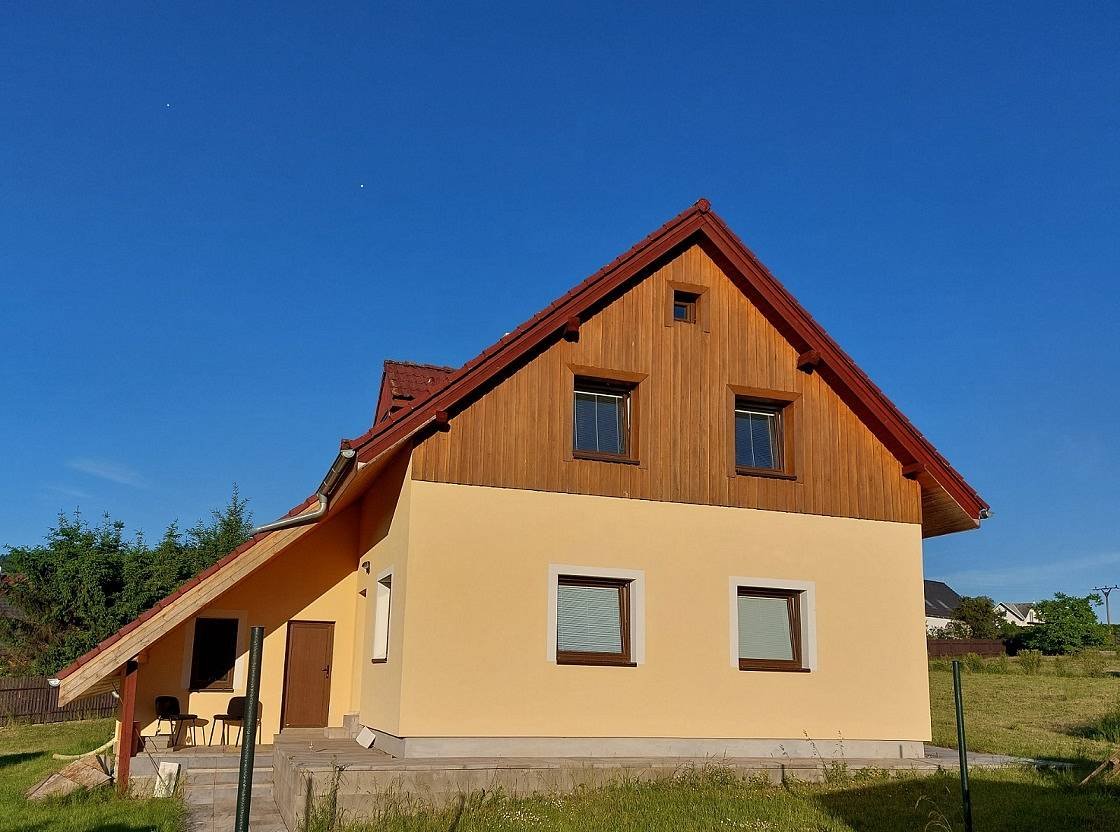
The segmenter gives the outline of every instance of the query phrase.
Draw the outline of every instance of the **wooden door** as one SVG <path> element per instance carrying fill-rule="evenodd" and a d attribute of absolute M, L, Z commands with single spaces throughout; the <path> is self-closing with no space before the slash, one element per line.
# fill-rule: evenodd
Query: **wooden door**
<path fill-rule="evenodd" d="M 326 727 L 328 719 L 334 624 L 330 622 L 290 621 L 288 627 L 282 719 L 281 728 Z"/>

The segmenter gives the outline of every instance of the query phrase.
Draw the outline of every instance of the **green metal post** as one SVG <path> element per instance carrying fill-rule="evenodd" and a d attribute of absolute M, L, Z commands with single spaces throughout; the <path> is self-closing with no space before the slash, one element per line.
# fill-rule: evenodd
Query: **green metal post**
<path fill-rule="evenodd" d="M 235 832 L 249 832 L 249 822 L 256 738 L 259 715 L 258 708 L 264 629 L 260 626 L 255 626 L 251 628 L 249 654 L 249 674 L 246 691 L 246 698 L 242 738 L 235 822 Z"/>
<path fill-rule="evenodd" d="M 973 832 L 973 823 L 971 797 L 968 774 L 966 741 L 963 706 L 963 696 L 959 660 L 952 661 L 957 731 L 957 738 L 964 823 L 965 832 Z"/>

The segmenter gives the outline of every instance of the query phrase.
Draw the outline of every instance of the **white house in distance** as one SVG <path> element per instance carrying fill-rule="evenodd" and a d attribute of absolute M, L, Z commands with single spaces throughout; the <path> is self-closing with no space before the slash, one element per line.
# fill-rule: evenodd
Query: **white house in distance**
<path fill-rule="evenodd" d="M 1018 626 L 1028 626 L 1043 622 L 1043 618 L 1039 615 L 1034 602 L 1001 602 L 996 605 L 997 610 L 1005 620 Z"/>

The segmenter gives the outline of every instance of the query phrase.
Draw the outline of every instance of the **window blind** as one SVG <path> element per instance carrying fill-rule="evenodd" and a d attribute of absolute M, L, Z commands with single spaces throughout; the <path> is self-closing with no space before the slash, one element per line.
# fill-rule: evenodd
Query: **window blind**
<path fill-rule="evenodd" d="M 557 652 L 621 653 L 623 649 L 622 643 L 619 588 L 571 585 L 561 583 L 558 587 L 557 598 Z"/>
<path fill-rule="evenodd" d="M 794 660 L 787 599 L 783 597 L 774 597 L 738 595 L 738 633 L 740 658 L 776 660 Z"/>
<path fill-rule="evenodd" d="M 737 408 L 735 412 L 735 460 L 737 466 L 768 469 L 780 468 L 780 456 L 777 445 L 778 439 L 778 414 L 774 412 Z"/>
<path fill-rule="evenodd" d="M 626 412 L 627 397 L 621 394 L 581 391 L 575 392 L 574 425 L 575 436 L 574 445 L 576 450 L 616 454 L 625 454 Z"/>

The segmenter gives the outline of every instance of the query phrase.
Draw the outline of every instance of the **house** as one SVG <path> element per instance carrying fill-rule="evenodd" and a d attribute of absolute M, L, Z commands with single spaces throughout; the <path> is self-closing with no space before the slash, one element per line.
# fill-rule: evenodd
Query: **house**
<path fill-rule="evenodd" d="M 961 600 L 961 596 L 945 583 L 940 581 L 924 580 L 925 606 L 925 622 L 927 632 L 943 628 L 947 626 L 953 618 L 953 614 Z"/>
<path fill-rule="evenodd" d="M 1009 622 L 1018 626 L 1027 626 L 1040 623 L 1044 620 L 1039 614 L 1035 602 L 999 602 L 996 606 L 997 611 Z"/>
<path fill-rule="evenodd" d="M 922 538 L 979 528 L 988 505 L 702 200 L 458 368 L 386 361 L 373 425 L 342 444 L 317 491 L 235 551 L 57 674 L 61 702 L 114 686 L 146 736 L 155 730 L 154 697 L 177 695 L 185 709 L 207 721 L 245 688 L 247 631 L 254 624 L 266 628 L 260 694 L 264 735 L 300 728 L 371 728 L 376 746 L 397 757 L 486 756 L 793 755 L 920 756 L 930 728 L 922 581 Z"/>

